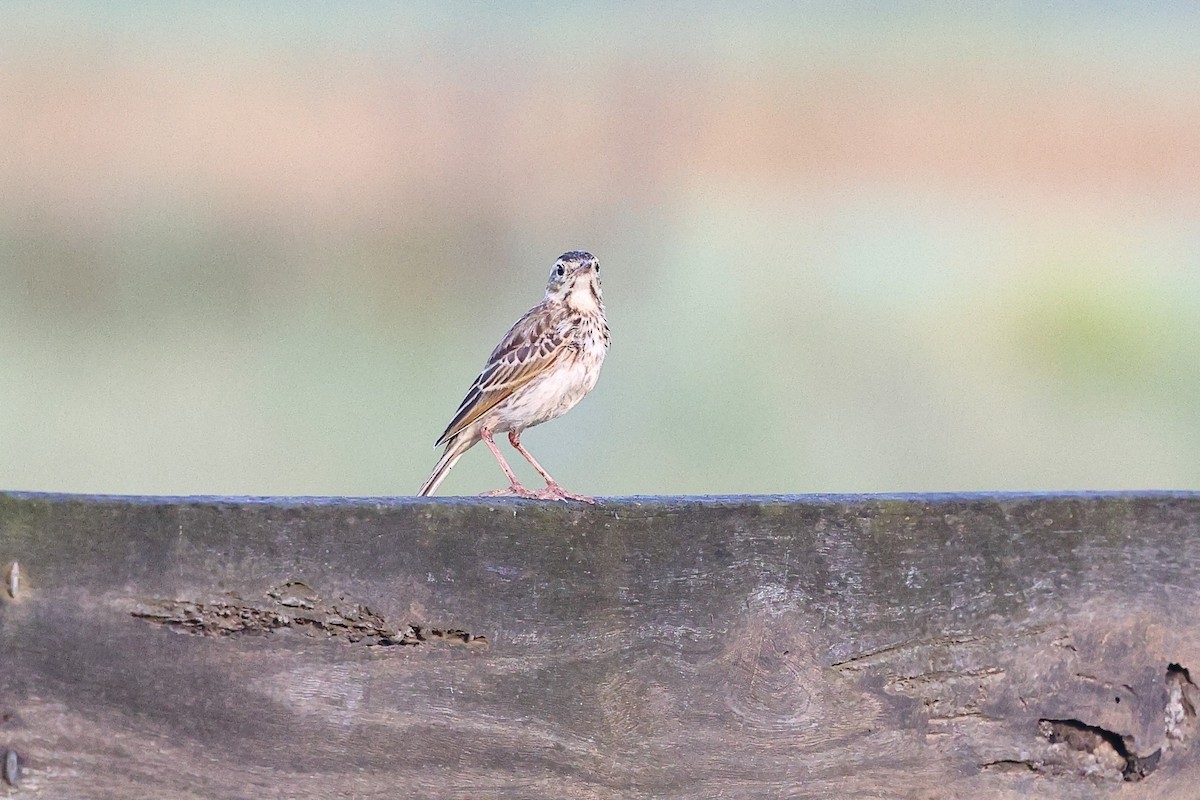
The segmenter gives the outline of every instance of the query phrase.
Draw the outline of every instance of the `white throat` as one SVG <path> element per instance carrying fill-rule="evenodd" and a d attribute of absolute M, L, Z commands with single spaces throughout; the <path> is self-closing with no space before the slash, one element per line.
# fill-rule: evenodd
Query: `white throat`
<path fill-rule="evenodd" d="M 596 296 L 599 292 L 593 293 L 590 280 L 580 279 L 575 282 L 566 298 L 567 304 L 573 309 L 582 313 L 598 313 L 601 309 L 601 303 L 597 302 Z"/>

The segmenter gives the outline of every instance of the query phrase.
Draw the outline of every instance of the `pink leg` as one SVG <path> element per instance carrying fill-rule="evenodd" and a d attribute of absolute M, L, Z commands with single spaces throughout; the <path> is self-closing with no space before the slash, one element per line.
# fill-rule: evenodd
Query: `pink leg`
<path fill-rule="evenodd" d="M 493 432 L 486 427 L 480 430 L 480 436 L 495 457 L 510 482 L 510 487 L 486 492 L 481 496 L 516 496 L 533 499 L 540 499 L 540 494 L 522 486 L 510 467 L 502 456 L 493 439 Z"/>
<path fill-rule="evenodd" d="M 520 432 L 516 430 L 511 430 L 508 437 L 511 445 L 531 464 L 547 483 L 547 488 L 541 492 L 536 493 L 540 499 L 550 499 L 575 500 L 588 503 L 595 504 L 595 499 L 590 497 L 567 492 L 552 477 L 523 446 L 520 442 Z"/>

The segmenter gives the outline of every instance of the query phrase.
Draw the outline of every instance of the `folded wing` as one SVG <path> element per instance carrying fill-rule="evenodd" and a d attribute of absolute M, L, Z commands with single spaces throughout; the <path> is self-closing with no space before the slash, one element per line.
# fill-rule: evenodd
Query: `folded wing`
<path fill-rule="evenodd" d="M 567 350 L 571 340 L 571 327 L 566 314 L 555 312 L 546 304 L 538 304 L 513 325 L 493 352 L 463 400 L 456 414 L 435 446 L 440 446 L 479 419 L 521 387 L 549 370 Z"/>

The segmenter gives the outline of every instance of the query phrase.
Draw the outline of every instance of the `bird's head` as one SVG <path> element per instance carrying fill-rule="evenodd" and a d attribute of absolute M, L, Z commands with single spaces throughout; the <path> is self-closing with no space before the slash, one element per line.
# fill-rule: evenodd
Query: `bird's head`
<path fill-rule="evenodd" d="M 600 267 L 597 259 L 589 253 L 581 251 L 573 251 L 562 254 L 556 262 L 550 273 L 546 291 L 547 298 L 564 302 L 579 311 L 594 311 L 603 308 L 599 271 Z"/>

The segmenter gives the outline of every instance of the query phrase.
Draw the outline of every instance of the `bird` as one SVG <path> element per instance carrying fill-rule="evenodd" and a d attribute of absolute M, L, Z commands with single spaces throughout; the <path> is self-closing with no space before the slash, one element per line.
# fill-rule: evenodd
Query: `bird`
<path fill-rule="evenodd" d="M 490 355 L 435 447 L 445 444 L 445 450 L 417 496 L 431 496 L 463 454 L 482 439 L 494 455 L 509 482 L 509 487 L 488 492 L 483 496 L 513 496 L 532 499 L 595 502 L 594 498 L 566 491 L 521 444 L 520 437 L 524 430 L 561 416 L 580 402 L 595 386 L 611 340 L 602 297 L 599 261 L 588 252 L 570 250 L 557 259 L 551 270 L 543 299 L 514 323 Z M 522 485 L 496 446 L 494 434 L 507 432 L 510 443 L 532 466 L 548 484 L 544 490 L 532 490 Z"/>

